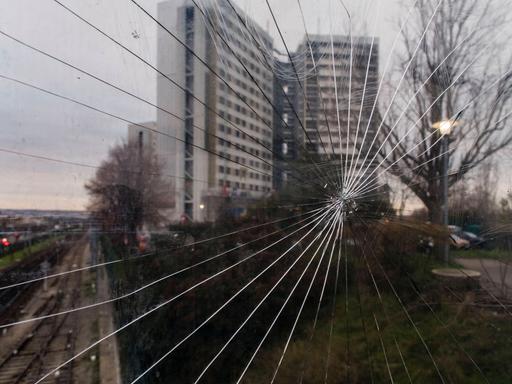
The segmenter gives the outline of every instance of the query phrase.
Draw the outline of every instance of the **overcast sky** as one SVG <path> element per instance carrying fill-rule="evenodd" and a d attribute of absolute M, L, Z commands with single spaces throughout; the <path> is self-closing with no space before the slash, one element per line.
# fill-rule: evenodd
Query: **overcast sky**
<path fill-rule="evenodd" d="M 126 123 L 4 79 L 0 79 L 0 150 L 10 150 L 96 166 L 105 158 L 108 148 L 126 136 Z M 0 30 L 150 101 L 156 103 L 156 75 L 154 71 L 112 43 L 51 0 L 0 1 Z M 0 36 L 0 75 L 12 77 L 78 100 L 135 122 L 150 121 L 156 119 L 153 108 L 122 94 L 59 63 L 21 46 L 4 36 Z M 79 209 L 84 209 L 87 199 L 83 187 L 85 181 L 93 175 L 95 169 L 58 163 L 0 152 L 0 163 L 2 167 L 2 181 L 0 185 L 0 208 Z M 156 24 L 128 0 L 60 0 L 80 15 L 151 62 L 156 64 Z M 379 36 L 381 56 L 386 54 L 396 31 L 397 21 L 401 13 L 397 0 L 354 1 L 346 3 L 359 30 Z M 330 28 L 329 14 L 334 15 L 334 31 L 339 32 L 346 30 L 347 20 L 341 8 L 329 8 L 330 0 L 302 0 L 309 33 L 327 33 Z M 290 48 L 294 48 L 305 35 L 297 5 L 297 0 L 272 0 L 271 4 Z M 237 0 L 238 4 L 275 37 L 276 45 L 282 48 L 264 0 Z M 140 4 L 155 16 L 157 0 L 141 0 Z"/>

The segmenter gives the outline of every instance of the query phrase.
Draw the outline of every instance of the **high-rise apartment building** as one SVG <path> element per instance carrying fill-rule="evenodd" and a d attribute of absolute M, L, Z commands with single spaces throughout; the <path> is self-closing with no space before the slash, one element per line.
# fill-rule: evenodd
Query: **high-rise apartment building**
<path fill-rule="evenodd" d="M 174 36 L 163 28 L 158 29 L 158 70 L 157 93 L 159 109 L 157 114 L 156 137 L 151 130 L 144 133 L 164 165 L 162 172 L 174 177 L 176 207 L 170 216 L 171 220 L 214 220 L 224 202 L 229 201 L 230 207 L 239 212 L 253 199 L 261 198 L 273 189 L 281 189 L 298 169 L 315 168 L 312 177 L 321 166 L 324 172 L 340 173 L 340 158 L 343 164 L 360 154 L 358 163 L 352 166 L 358 170 L 367 154 L 372 158 L 377 145 L 369 146 L 375 135 L 376 123 L 369 121 L 374 102 L 378 73 L 378 40 L 367 37 L 354 37 L 321 35 L 310 35 L 292 56 L 293 62 L 275 59 L 265 62 L 262 51 L 272 56 L 273 48 L 271 37 L 230 2 L 222 0 L 200 0 L 201 10 L 190 0 L 161 2 L 158 6 L 158 19 Z M 351 90 L 349 119 L 348 113 L 349 84 Z M 352 49 L 352 74 L 350 82 L 351 45 Z M 364 145 L 362 141 L 367 126 L 368 131 Z M 140 133 L 138 127 L 132 127 L 132 131 Z"/>
<path fill-rule="evenodd" d="M 296 55 L 294 70 L 298 70 L 302 88 L 296 80 L 294 90 L 297 94 L 297 108 L 302 124 L 301 130 L 296 127 L 290 128 L 302 133 L 302 126 L 307 134 L 302 135 L 304 147 L 311 153 L 316 155 L 317 160 L 326 172 L 340 173 L 340 156 L 343 164 L 347 161 L 349 166 L 355 152 L 353 168 L 359 169 L 366 154 L 370 151 L 369 161 L 373 156 L 377 146 L 370 146 L 376 131 L 376 114 L 369 122 L 376 95 L 376 87 L 378 80 L 378 62 L 379 52 L 378 39 L 369 37 L 353 37 L 352 44 L 349 36 L 331 35 L 310 35 L 299 47 Z M 352 74 L 350 77 L 351 48 L 352 46 Z M 364 145 L 362 142 L 367 126 L 368 131 Z M 350 118 L 348 113 L 349 101 L 349 89 L 350 91 Z M 360 154 L 359 162 L 355 163 L 358 153 Z"/>
<path fill-rule="evenodd" d="M 260 63 L 261 50 L 272 51 L 272 40 L 266 32 L 251 22 L 248 30 L 241 24 L 235 12 L 226 1 L 200 1 L 201 11 L 190 1 L 171 0 L 158 4 L 158 20 L 184 44 L 179 42 L 161 27 L 158 33 L 158 68 L 165 76 L 159 75 L 157 83 L 158 112 L 157 119 L 158 130 L 164 134 L 159 141 L 157 152 L 165 164 L 166 172 L 175 175 L 176 195 L 176 207 L 171 220 L 214 220 L 221 205 L 229 198 L 235 209 L 242 210 L 245 201 L 263 196 L 272 190 L 272 125 L 273 69 Z M 246 36 L 257 35 L 259 44 L 252 43 Z M 167 77 L 177 82 L 179 86 L 171 83 Z M 180 118 L 172 117 L 168 112 L 175 114 Z M 244 66 L 250 71 L 251 75 L 246 72 Z M 236 10 L 244 18 L 242 11 Z"/>

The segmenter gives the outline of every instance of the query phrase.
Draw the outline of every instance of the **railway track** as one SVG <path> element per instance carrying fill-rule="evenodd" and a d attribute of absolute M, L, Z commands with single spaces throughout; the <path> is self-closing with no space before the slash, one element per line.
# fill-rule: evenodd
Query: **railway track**
<path fill-rule="evenodd" d="M 0 361 L 0 384 L 17 384 L 34 383 L 45 373 L 54 368 L 67 359 L 73 354 L 77 334 L 75 314 L 70 314 L 57 317 L 43 319 L 34 323 L 30 329 L 15 343 Z M 44 315 L 71 308 L 78 305 L 80 295 L 81 275 L 66 275 L 60 278 L 56 278 L 51 284 L 43 302 L 35 312 L 35 316 Z M 64 256 L 63 263 L 59 266 L 64 269 L 70 269 L 80 263 L 85 244 L 83 238 Z M 64 369 L 58 371 L 52 376 L 47 378 L 43 383 L 52 383 L 65 384 L 73 382 L 73 367 L 71 363 Z"/>

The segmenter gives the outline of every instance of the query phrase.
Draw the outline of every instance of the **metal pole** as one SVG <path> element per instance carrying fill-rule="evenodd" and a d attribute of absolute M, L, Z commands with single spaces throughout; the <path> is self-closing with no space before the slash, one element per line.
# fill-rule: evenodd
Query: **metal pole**
<path fill-rule="evenodd" d="M 443 200 L 443 224 L 447 230 L 449 223 L 448 212 L 448 179 L 449 157 L 449 137 L 446 133 L 442 140 L 443 162 L 443 194 L 442 192 Z M 449 262 L 449 242 L 445 242 L 443 249 L 443 258 L 446 264 Z"/>

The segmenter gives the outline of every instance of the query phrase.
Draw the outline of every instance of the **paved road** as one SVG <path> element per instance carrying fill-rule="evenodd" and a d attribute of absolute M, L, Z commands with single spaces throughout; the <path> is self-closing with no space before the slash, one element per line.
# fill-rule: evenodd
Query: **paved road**
<path fill-rule="evenodd" d="M 482 275 L 481 282 L 484 288 L 491 290 L 493 294 L 512 299 L 512 264 L 508 265 L 500 261 L 489 259 L 469 259 L 459 258 L 455 261 L 465 268 L 475 270 L 481 272 Z"/>

